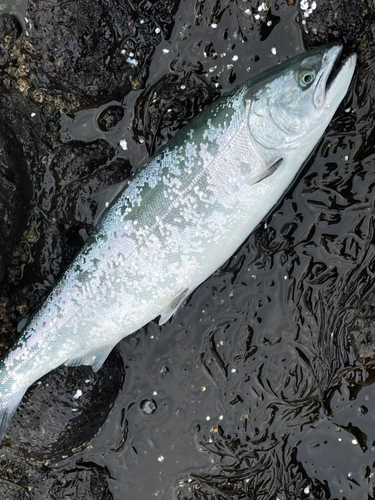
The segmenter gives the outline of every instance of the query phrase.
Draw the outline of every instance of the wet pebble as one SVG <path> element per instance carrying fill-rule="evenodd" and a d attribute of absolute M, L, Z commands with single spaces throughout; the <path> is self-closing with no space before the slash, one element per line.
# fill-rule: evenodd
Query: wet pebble
<path fill-rule="evenodd" d="M 147 400 L 143 400 L 141 403 L 140 407 L 143 413 L 147 415 L 151 415 L 152 414 L 156 411 L 157 407 L 156 403 L 153 399 L 149 399 Z"/>
<path fill-rule="evenodd" d="M 124 111 L 122 107 L 118 106 L 109 106 L 102 111 L 99 116 L 97 120 L 99 128 L 105 132 L 109 131 L 114 127 L 120 122 L 124 115 Z"/>

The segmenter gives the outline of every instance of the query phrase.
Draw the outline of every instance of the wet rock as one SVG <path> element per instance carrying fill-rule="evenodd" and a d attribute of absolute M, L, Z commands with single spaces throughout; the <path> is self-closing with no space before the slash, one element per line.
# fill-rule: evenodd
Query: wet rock
<path fill-rule="evenodd" d="M 26 262 L 24 253 L 14 249 L 22 237 L 23 232 L 26 228 L 30 216 L 32 192 L 31 173 L 37 167 L 40 156 L 46 149 L 45 141 L 41 142 L 41 136 L 45 135 L 45 123 L 37 106 L 22 97 L 19 93 L 2 88 L 0 99 L 0 209 L 2 216 L 0 222 L 0 237 L 2 243 L 0 253 L 0 282 L 4 282 L 6 274 L 10 282 L 17 281 L 21 273 L 21 267 Z"/>
<path fill-rule="evenodd" d="M 36 89 L 42 89 L 44 93 L 67 100 L 75 107 L 100 104 L 116 98 L 120 98 L 134 88 L 139 88 L 145 80 L 151 55 L 162 38 L 162 34 L 167 37 L 173 24 L 173 13 L 178 4 L 177 0 L 150 2 L 115 2 L 100 0 L 91 1 L 85 0 L 69 0 L 63 3 L 53 4 L 44 0 L 33 0 L 28 3 L 28 23 L 21 44 L 21 51 L 25 56 L 35 77 L 33 84 Z"/>
<path fill-rule="evenodd" d="M 26 163 L 20 142 L 6 121 L 0 115 L 0 211 L 1 215 L 0 222 L 0 238 L 2 242 L 0 256 L 0 283 L 4 280 L 5 272 L 10 262 L 14 245 L 20 240 L 24 226 L 24 222 L 29 210 L 31 194 L 31 187 L 28 179 Z"/>
<path fill-rule="evenodd" d="M 24 91 L 29 87 L 28 83 L 24 78 L 28 73 L 28 69 L 24 67 L 23 57 L 18 57 L 17 43 L 22 33 L 22 28 L 19 21 L 15 16 L 8 14 L 4 14 L 0 16 L 0 85 L 4 84 L 8 88 L 13 85 L 17 86 L 19 90 Z M 9 79 L 9 75 L 12 75 L 13 79 Z"/>
<path fill-rule="evenodd" d="M 30 467 L 30 464 L 21 463 L 16 466 L 9 467 L 6 472 L 6 476 L 3 474 L 0 480 L 0 498 L 8 500 L 25 500 L 30 498 L 36 481 L 41 483 L 42 497 L 54 500 L 76 500 L 80 499 L 89 500 L 112 500 L 113 498 L 108 485 L 108 479 L 110 476 L 108 469 L 93 462 L 86 462 L 80 460 L 76 463 L 72 463 L 63 473 L 58 469 L 53 469 L 50 471 L 45 467 Z M 25 472 L 25 467 L 27 467 L 27 475 Z"/>
<path fill-rule="evenodd" d="M 11 480 L 2 479 L 0 486 L 0 494 L 2 498 L 9 500 L 24 500 L 29 498 L 30 489 L 26 486 L 17 482 L 9 481 Z"/>
<path fill-rule="evenodd" d="M 45 191 L 45 198 L 42 205 L 52 211 L 56 211 L 56 217 L 61 223 L 66 224 L 82 223 L 92 226 L 96 213 L 93 194 L 105 186 L 122 181 L 129 174 L 130 166 L 128 161 L 117 158 L 115 150 L 104 140 L 99 140 L 89 144 L 81 142 L 72 142 L 59 148 L 52 157 L 49 166 L 53 188 Z"/>
<path fill-rule="evenodd" d="M 11 53 L 15 43 L 16 39 L 21 35 L 22 31 L 21 25 L 15 16 L 8 14 L 4 14 L 0 16 L 0 71 L 10 63 L 14 58 Z M 1 82 L 1 77 L 4 73 L 0 74 L 0 80 Z"/>
<path fill-rule="evenodd" d="M 321 44 L 341 40 L 345 42 L 346 50 L 354 49 L 359 52 L 360 59 L 365 60 L 374 54 L 375 48 L 373 41 L 373 36 L 371 28 L 375 20 L 373 9 L 367 0 L 360 0 L 356 2 L 352 2 L 349 0 L 331 0 L 333 1 L 320 3 L 314 2 L 301 2 L 299 10 L 300 14 L 298 19 L 303 29 L 305 42 L 308 48 Z"/>
<path fill-rule="evenodd" d="M 14 298 L 10 300 L 10 289 L 20 281 L 25 265 L 31 260 L 29 244 L 24 237 L 32 216 L 33 175 L 40 166 L 40 159 L 48 148 L 46 133 L 45 122 L 37 105 L 22 97 L 18 92 L 2 87 L 0 99 L 0 209 L 2 216 L 0 222 L 0 267 L 1 299 L 0 329 L 1 337 L 1 344 L 8 347 L 14 341 L 16 323 L 25 312 L 25 308 L 15 309 L 21 304 L 23 299 Z"/>
<path fill-rule="evenodd" d="M 59 461 L 70 456 L 84 448 L 96 434 L 105 421 L 122 386 L 124 377 L 122 360 L 117 353 L 113 352 L 101 369 L 95 374 L 90 367 L 83 366 L 74 368 L 62 366 L 45 376 L 30 387 L 23 399 L 9 426 L 4 445 L 11 445 L 13 453 L 31 462 L 42 464 Z"/>
<path fill-rule="evenodd" d="M 349 341 L 356 357 L 360 361 L 374 361 L 375 357 L 375 321 L 374 316 L 370 316 L 356 319 L 353 329 L 349 335 Z"/>
<path fill-rule="evenodd" d="M 66 471 L 63 475 L 59 474 L 55 475 L 50 491 L 51 497 L 55 500 L 73 500 L 83 498 L 86 500 L 112 500 L 113 497 L 109 490 L 107 479 L 110 475 L 107 467 L 101 467 L 94 463 L 87 463 L 80 461 L 74 469 Z"/>

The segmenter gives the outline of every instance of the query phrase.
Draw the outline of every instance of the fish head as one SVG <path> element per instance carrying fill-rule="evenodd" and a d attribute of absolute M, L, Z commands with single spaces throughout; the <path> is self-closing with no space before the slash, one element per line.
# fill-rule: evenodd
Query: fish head
<path fill-rule="evenodd" d="M 257 143 L 263 157 L 266 149 L 271 162 L 290 153 L 296 155 L 295 151 L 300 149 L 301 157 L 306 158 L 324 132 L 347 91 L 354 72 L 356 61 L 356 53 L 341 60 L 342 46 L 338 44 L 330 44 L 293 58 L 273 70 L 271 75 L 267 75 L 265 83 L 256 82 L 247 96 L 247 117 L 250 134 Z"/>

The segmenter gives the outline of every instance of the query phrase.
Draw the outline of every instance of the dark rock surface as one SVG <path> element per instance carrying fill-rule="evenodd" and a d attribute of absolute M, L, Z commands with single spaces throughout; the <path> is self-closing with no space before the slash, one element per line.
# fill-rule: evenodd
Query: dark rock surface
<path fill-rule="evenodd" d="M 92 462 L 85 463 L 81 460 L 73 469 L 64 471 L 64 473 L 58 472 L 48 478 L 49 490 L 52 500 L 74 500 L 78 499 L 93 500 L 114 500 L 108 486 L 109 470 L 105 467 L 101 467 Z"/>
<path fill-rule="evenodd" d="M 55 97 L 61 95 L 76 108 L 91 105 L 98 105 L 116 98 L 120 98 L 133 89 L 139 88 L 145 82 L 150 58 L 162 36 L 167 38 L 173 25 L 173 15 L 179 1 L 173 0 L 152 2 L 138 1 L 133 2 L 100 0 L 71 0 L 55 3 L 44 0 L 30 0 L 28 5 L 26 30 L 21 40 L 21 52 L 26 55 L 26 59 L 35 78 L 32 83 L 35 88 Z"/>
<path fill-rule="evenodd" d="M 332 42 L 340 39 L 345 41 L 345 50 L 349 51 L 354 50 L 358 51 L 363 62 L 373 55 L 375 47 L 373 33 L 374 14 L 371 2 L 364 0 L 353 2 L 349 0 L 333 0 L 329 2 L 323 2 L 315 9 L 311 9 L 312 2 L 300 2 L 300 16 L 299 21 L 304 31 L 304 40 L 307 47 L 316 46 L 318 41 L 320 44 Z"/>
<path fill-rule="evenodd" d="M 5 279 L 5 272 L 10 262 L 12 253 L 15 246 L 18 242 L 25 226 L 25 216 L 29 210 L 32 188 L 27 173 L 26 161 L 24 157 L 21 144 L 12 129 L 8 127 L 6 120 L 0 117 L 0 211 L 1 215 L 0 222 L 0 232 L 2 240 L 2 250 L 0 256 L 0 283 Z"/>
<path fill-rule="evenodd" d="M 46 133 L 46 123 L 38 106 L 26 100 L 16 91 L 0 87 L 1 91 L 0 104 L 0 179 L 0 205 L 2 216 L 0 222 L 1 239 L 0 268 L 0 274 L 2 285 L 0 295 L 0 330 L 3 334 L 1 341 L 4 350 L 4 345 L 8 347 L 14 342 L 16 322 L 29 311 L 22 297 L 13 300 L 9 300 L 7 289 L 17 283 L 22 275 L 24 267 L 31 259 L 28 243 L 24 240 L 24 234 L 28 229 L 32 215 L 33 197 L 35 192 L 31 173 L 38 168 L 40 160 L 49 148 Z M 22 239 L 24 244 L 19 245 Z"/>
<path fill-rule="evenodd" d="M 22 31 L 21 25 L 15 16 L 8 14 L 0 15 L 0 77 L 4 75 L 4 68 L 16 57 L 12 57 L 12 50 L 17 39 L 21 35 Z"/>
<path fill-rule="evenodd" d="M 18 461 L 22 458 L 32 463 L 43 465 L 56 463 L 82 450 L 96 434 L 105 421 L 123 384 L 123 366 L 120 356 L 114 351 L 109 357 L 99 373 L 93 373 L 91 367 L 60 367 L 45 376 L 30 387 L 23 399 L 8 429 L 4 442 L 5 449 L 9 448 L 16 451 Z M 10 453 L 9 459 L 13 458 Z"/>

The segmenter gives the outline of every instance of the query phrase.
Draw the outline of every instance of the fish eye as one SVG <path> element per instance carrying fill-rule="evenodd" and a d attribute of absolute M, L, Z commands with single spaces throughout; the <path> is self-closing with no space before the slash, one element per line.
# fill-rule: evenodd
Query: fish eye
<path fill-rule="evenodd" d="M 307 88 L 308 87 L 314 82 L 315 78 L 315 72 L 310 70 L 305 70 L 301 72 L 300 72 L 298 80 L 299 85 L 303 88 Z"/>

